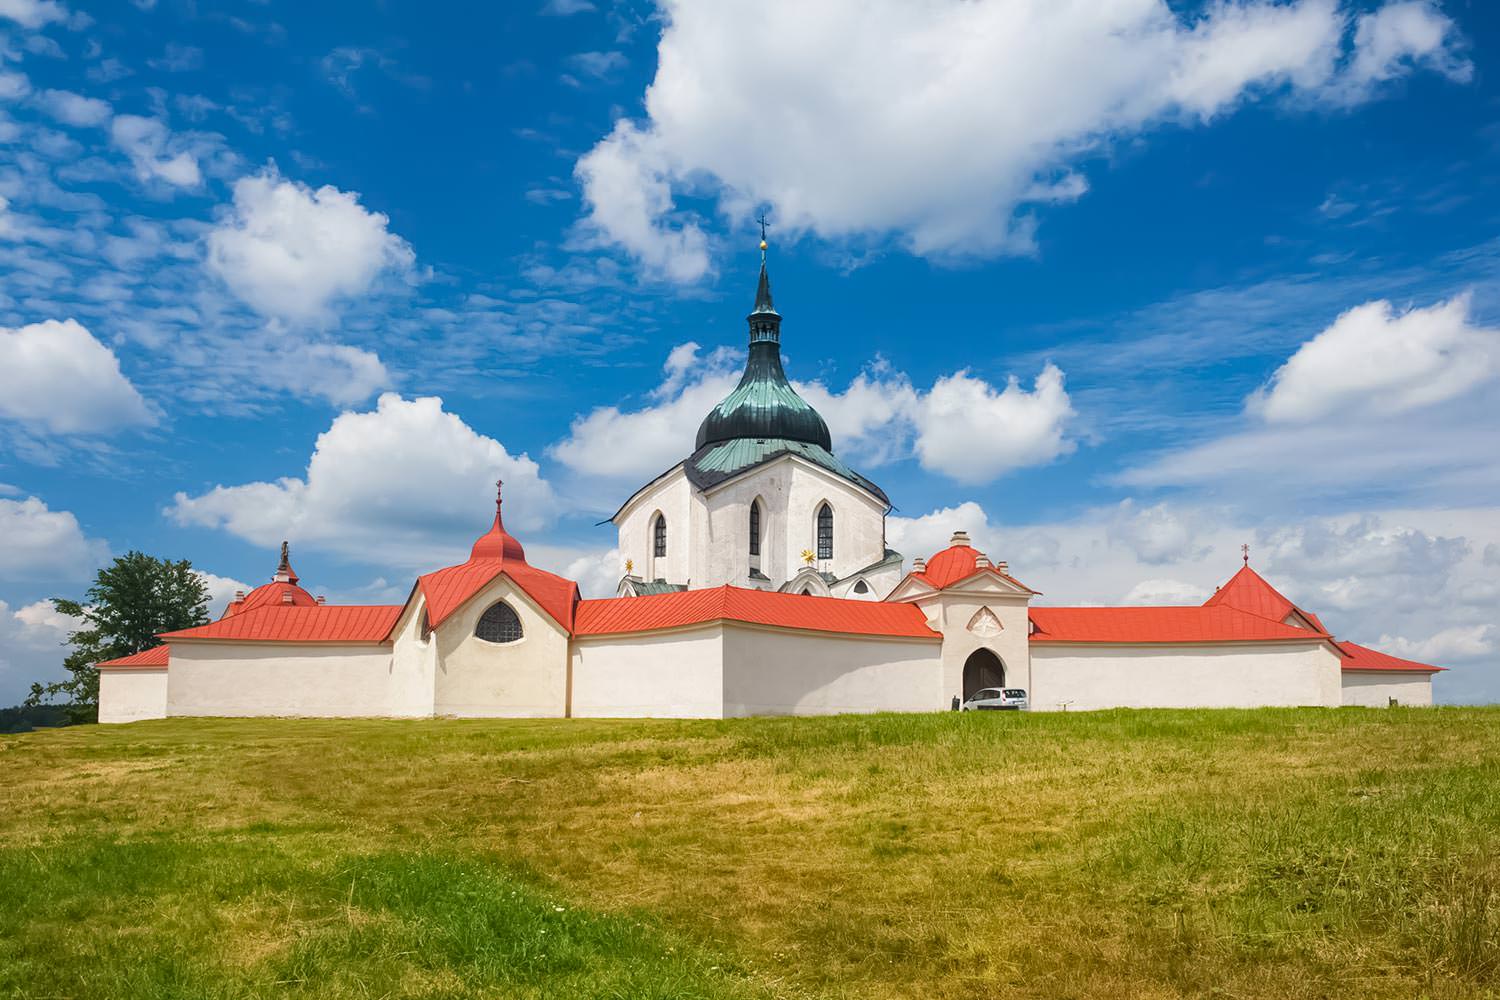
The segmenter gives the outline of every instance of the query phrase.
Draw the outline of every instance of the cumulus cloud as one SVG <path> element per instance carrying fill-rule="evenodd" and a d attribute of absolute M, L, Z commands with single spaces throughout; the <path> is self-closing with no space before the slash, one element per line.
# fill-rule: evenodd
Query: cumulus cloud
<path fill-rule="evenodd" d="M 200 570 L 195 570 L 196 575 L 203 581 L 209 592 L 208 613 L 211 618 L 219 618 L 237 592 L 247 592 L 252 589 L 251 585 L 233 578 L 220 576 Z"/>
<path fill-rule="evenodd" d="M 931 390 L 920 399 L 916 415 L 916 453 L 922 466 L 965 484 L 988 482 L 1015 468 L 1044 464 L 1072 451 L 1075 445 L 1065 434 L 1074 409 L 1064 388 L 1063 372 L 1049 363 L 1037 377 L 1031 392 L 1024 389 L 1013 375 L 1001 391 L 965 370 L 937 380 Z"/>
<path fill-rule="evenodd" d="M 239 298 L 263 315 L 301 322 L 323 316 L 333 300 L 365 293 L 383 270 L 410 268 L 415 256 L 407 243 L 388 229 L 389 217 L 363 208 L 357 195 L 326 185 L 317 189 L 280 177 L 273 167 L 235 182 L 233 208 L 208 235 L 208 265 Z"/>
<path fill-rule="evenodd" d="M 1200 529 L 1193 512 L 1184 508 L 1163 503 L 1142 507 L 1130 498 L 1121 502 L 1108 522 L 1107 536 L 1111 542 L 1129 547 L 1142 562 L 1153 565 L 1183 561 L 1201 553 L 1197 540 Z"/>
<path fill-rule="evenodd" d="M 1224 0 L 1194 14 L 1178 14 L 1163 0 L 1082 6 L 1037 0 L 1000 3 L 830 0 L 812 7 L 797 0 L 658 0 L 663 24 L 656 77 L 644 95 L 645 119 L 622 121 L 575 165 L 587 203 L 584 230 L 633 254 L 647 269 L 675 281 L 694 281 L 712 269 L 702 221 L 678 204 L 678 196 L 717 197 L 720 211 L 737 218 L 768 202 L 784 227 L 836 240 L 897 235 L 913 253 L 936 256 L 1033 253 L 1034 206 L 1077 199 L 1088 189 L 1079 165 L 1117 139 L 1137 135 L 1163 122 L 1205 123 L 1254 98 L 1275 92 L 1345 105 L 1369 98 L 1381 84 L 1421 67 L 1461 80 L 1470 74 L 1453 23 L 1428 2 L 1394 2 L 1354 21 L 1332 0 Z"/>
<path fill-rule="evenodd" d="M 1428 307 L 1397 311 L 1387 300 L 1375 300 L 1344 312 L 1320 333 L 1300 346 L 1262 388 L 1248 398 L 1240 424 L 1221 436 L 1157 456 L 1118 477 L 1130 486 L 1186 486 L 1235 490 L 1243 497 L 1253 493 L 1278 498 L 1375 490 L 1397 498 L 1443 498 L 1449 503 L 1492 502 L 1500 497 L 1500 466 L 1473 459 L 1492 450 L 1500 424 L 1489 398 L 1500 379 L 1500 330 L 1473 322 L 1467 294 Z"/>
<path fill-rule="evenodd" d="M 156 416 L 129 380 L 122 374 L 117 356 L 80 324 L 70 319 L 62 322 L 51 320 L 14 329 L 0 328 L 0 417 L 19 421 L 31 427 L 60 434 L 96 434 L 155 424 Z"/>
<path fill-rule="evenodd" d="M 87 538 L 72 512 L 52 509 L 35 496 L 17 500 L 0 498 L 0 535 L 5 541 L 0 547 L 0 580 L 32 582 L 38 580 L 78 580 L 86 576 L 107 556 L 108 548 L 102 540 Z"/>
<path fill-rule="evenodd" d="M 67 635 L 78 624 L 77 620 L 56 612 L 49 601 L 39 601 L 13 610 L 8 603 L 0 599 L 0 706 L 16 704 L 26 695 L 31 683 L 58 680 L 65 675 L 61 665 L 66 652 L 62 647 Z"/>
<path fill-rule="evenodd" d="M 1455 398 L 1500 374 L 1500 330 L 1478 326 L 1470 320 L 1470 296 L 1466 294 L 1442 303 L 1398 313 L 1388 300 L 1370 302 L 1342 313 L 1333 324 L 1301 347 L 1273 376 L 1269 385 L 1250 399 L 1251 410 L 1272 423 L 1306 422 L 1335 413 L 1401 413 Z"/>
<path fill-rule="evenodd" d="M 507 527 L 521 531 L 537 529 L 553 520 L 557 501 L 535 462 L 524 454 L 512 455 L 500 442 L 477 433 L 434 397 L 407 399 L 387 392 L 372 411 L 341 413 L 317 440 L 303 476 L 216 487 L 197 496 L 179 492 L 167 513 L 178 524 L 218 528 L 269 549 L 285 537 L 303 548 L 323 549 L 360 563 L 429 569 L 445 558 L 462 558 L 468 544 L 487 527 L 497 476 L 505 481 Z"/>
<path fill-rule="evenodd" d="M 850 461 L 876 466 L 916 455 L 923 467 L 964 483 L 988 482 L 1016 468 L 1048 462 L 1074 449 L 1066 431 L 1073 412 L 1058 369 L 1048 364 L 1028 392 L 1014 377 L 1000 390 L 965 370 L 939 379 L 928 391 L 915 389 L 907 376 L 878 359 L 839 393 L 820 382 L 792 384 L 827 420 L 836 452 Z M 698 423 L 738 382 L 741 361 L 738 353 L 721 349 L 701 358 L 696 342 L 674 347 L 665 365 L 662 383 L 651 392 L 648 404 L 633 411 L 607 405 L 574 420 L 568 437 L 550 447 L 547 454 L 577 472 L 616 479 L 661 473 L 693 452 Z"/>
<path fill-rule="evenodd" d="M 1204 586 L 1172 579 L 1155 578 L 1143 580 L 1126 593 L 1120 603 L 1126 605 L 1153 605 L 1184 606 L 1201 605 L 1212 593 Z"/>
<path fill-rule="evenodd" d="M 59 122 L 75 127 L 95 127 L 104 125 L 112 117 L 112 108 L 108 102 L 68 91 L 48 89 L 40 92 L 36 97 L 37 102 L 44 111 Z"/>
<path fill-rule="evenodd" d="M 34 30 L 44 27 L 49 24 L 68 21 L 68 9 L 56 0 L 0 0 L 0 18 L 11 20 L 24 28 Z"/>
<path fill-rule="evenodd" d="M 1493 656 L 1497 647 L 1497 631 L 1494 625 L 1482 624 L 1447 628 L 1423 639 L 1413 641 L 1400 636 L 1383 635 L 1377 645 L 1382 651 L 1401 657 L 1428 663 L 1439 664 L 1473 660 Z"/>

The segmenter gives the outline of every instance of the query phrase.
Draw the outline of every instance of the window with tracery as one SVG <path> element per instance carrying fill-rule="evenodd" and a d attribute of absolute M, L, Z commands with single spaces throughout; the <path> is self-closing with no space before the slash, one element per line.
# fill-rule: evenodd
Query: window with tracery
<path fill-rule="evenodd" d="M 522 625 L 514 609 L 503 601 L 495 604 L 485 611 L 477 624 L 475 633 L 478 638 L 493 643 L 508 643 L 520 640 L 523 636 Z"/>

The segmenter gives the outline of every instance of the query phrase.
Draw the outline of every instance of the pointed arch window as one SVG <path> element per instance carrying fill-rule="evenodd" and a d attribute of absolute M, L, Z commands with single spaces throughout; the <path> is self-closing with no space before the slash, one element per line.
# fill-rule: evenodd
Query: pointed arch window
<path fill-rule="evenodd" d="M 762 519 L 761 504 L 757 501 L 752 501 L 749 512 L 749 556 L 756 557 L 761 556 L 761 541 Z"/>
<path fill-rule="evenodd" d="M 664 557 L 667 553 L 667 524 L 664 515 L 658 514 L 653 525 L 653 555 L 657 557 Z"/>
<path fill-rule="evenodd" d="M 833 512 L 830 505 L 825 502 L 820 507 L 817 513 L 816 537 L 817 559 L 833 559 Z"/>
<path fill-rule="evenodd" d="M 523 637 L 522 625 L 517 614 L 511 606 L 502 601 L 493 605 L 484 612 L 476 626 L 475 635 L 481 640 L 499 644 L 516 642 Z"/>

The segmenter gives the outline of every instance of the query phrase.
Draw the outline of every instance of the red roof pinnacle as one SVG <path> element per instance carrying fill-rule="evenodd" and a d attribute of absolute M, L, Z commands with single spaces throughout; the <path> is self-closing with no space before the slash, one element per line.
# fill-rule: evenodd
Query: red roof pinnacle
<path fill-rule="evenodd" d="M 290 583 L 296 586 L 299 582 L 299 578 L 289 563 L 289 543 L 285 540 L 281 543 L 280 560 L 277 570 L 273 577 L 274 582 Z"/>
<path fill-rule="evenodd" d="M 503 480 L 497 480 L 496 507 L 495 518 L 490 530 L 476 541 L 471 549 L 470 562 L 482 560 L 514 560 L 521 563 L 525 563 L 524 549 L 519 541 L 505 531 L 501 513 Z"/>

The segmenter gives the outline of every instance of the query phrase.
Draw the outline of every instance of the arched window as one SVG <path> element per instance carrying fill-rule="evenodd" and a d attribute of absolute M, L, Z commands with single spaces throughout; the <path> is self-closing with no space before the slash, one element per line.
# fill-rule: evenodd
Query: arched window
<path fill-rule="evenodd" d="M 475 635 L 482 640 L 493 643 L 510 643 L 520 640 L 523 635 L 521 623 L 516 613 L 509 605 L 502 601 L 493 605 L 484 612 L 475 628 Z"/>
<path fill-rule="evenodd" d="M 761 553 L 761 508 L 758 501 L 752 501 L 749 512 L 749 556 L 758 557 Z"/>
<path fill-rule="evenodd" d="M 667 525 L 664 515 L 659 514 L 653 524 L 653 555 L 661 558 L 667 554 Z"/>
<path fill-rule="evenodd" d="M 817 513 L 817 523 L 816 534 L 818 559 L 833 559 L 833 512 L 829 504 L 823 503 Z"/>
<path fill-rule="evenodd" d="M 869 593 L 870 588 L 866 582 L 862 579 L 856 582 L 852 588 L 854 593 L 863 595 Z"/>

